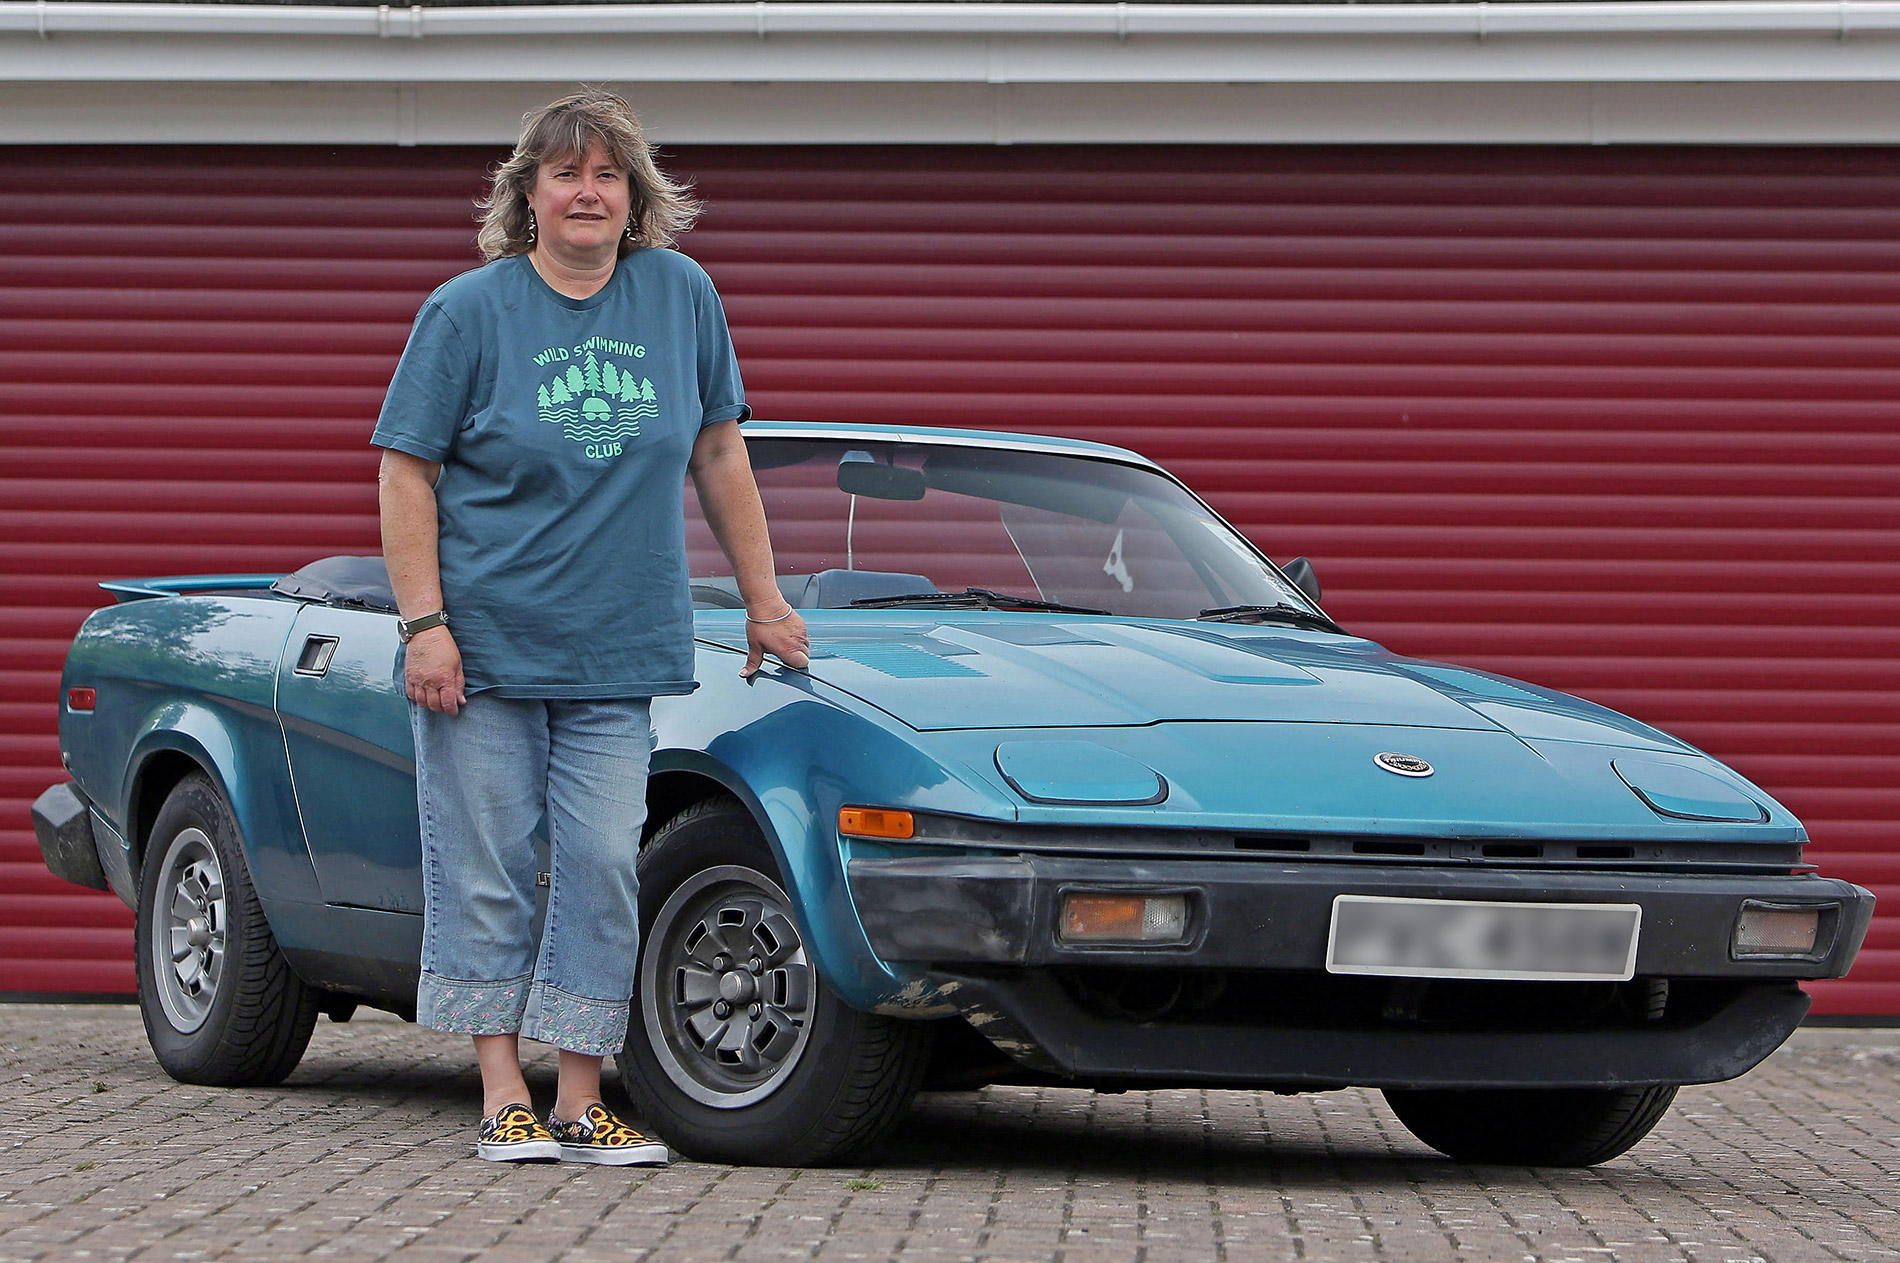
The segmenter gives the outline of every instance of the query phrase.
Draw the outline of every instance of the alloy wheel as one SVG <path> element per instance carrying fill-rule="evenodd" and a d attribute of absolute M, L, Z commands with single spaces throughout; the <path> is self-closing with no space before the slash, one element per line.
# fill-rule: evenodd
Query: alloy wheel
<path fill-rule="evenodd" d="M 216 998 L 224 970 L 227 926 L 227 905 L 223 870 L 209 836 L 197 827 L 189 827 L 174 836 L 161 863 L 151 926 L 153 980 L 162 1009 L 173 1028 L 185 1035 L 202 1027 Z"/>
<path fill-rule="evenodd" d="M 781 1086 L 802 1057 L 809 1039 L 816 980 L 784 892 L 765 875 L 744 866 L 726 865 L 697 872 L 671 894 L 653 921 L 641 965 L 640 992 L 646 1031 L 660 1065 L 677 1088 L 695 1101 L 717 1108 L 740 1108 L 766 1098 Z"/>

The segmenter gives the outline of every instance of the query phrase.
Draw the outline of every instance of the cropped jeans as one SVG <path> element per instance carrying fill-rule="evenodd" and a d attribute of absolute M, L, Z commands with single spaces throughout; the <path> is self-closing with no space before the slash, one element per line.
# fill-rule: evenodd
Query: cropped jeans
<path fill-rule="evenodd" d="M 653 739 L 649 699 L 579 700 L 510 699 L 477 692 L 454 717 L 411 703 L 422 841 L 424 928 L 416 1020 L 438 1031 L 482 1035 L 517 1033 L 570 1051 L 598 1056 L 618 1052 L 625 1038 L 638 944 L 636 861 L 646 812 L 645 790 Z M 533 833 L 546 816 L 551 878 L 539 952 L 532 936 L 537 870 Z"/>

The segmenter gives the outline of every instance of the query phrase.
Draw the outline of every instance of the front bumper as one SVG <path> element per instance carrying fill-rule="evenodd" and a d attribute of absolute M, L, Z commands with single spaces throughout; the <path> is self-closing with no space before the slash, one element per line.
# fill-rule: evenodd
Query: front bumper
<path fill-rule="evenodd" d="M 941 965 L 1125 965 L 1290 970 L 1323 970 L 1333 898 L 1341 894 L 1437 899 L 1641 904 L 1643 912 L 1635 973 L 1642 976 L 1796 980 L 1841 977 L 1851 965 L 1872 917 L 1873 895 L 1855 884 L 1815 876 L 1705 875 L 1240 862 L 1105 859 L 1027 855 L 996 858 L 852 859 L 847 872 L 852 894 L 872 948 L 885 960 Z M 1190 903 L 1190 937 L 1177 947 L 1065 946 L 1055 935 L 1060 897 L 1067 891 L 1185 893 Z M 1814 952 L 1800 958 L 1731 958 L 1728 946 L 1743 899 L 1838 906 Z"/>
<path fill-rule="evenodd" d="M 872 948 L 886 960 L 918 964 L 996 1046 L 1032 1070 L 1076 1081 L 1289 1086 L 1542 1087 L 1708 1082 L 1740 1075 L 1779 1046 L 1808 1010 L 1797 980 L 1842 976 L 1851 966 L 1872 916 L 1873 896 L 1851 883 L 1813 876 L 1661 873 L 1114 859 L 1027 855 L 852 860 L 847 871 L 852 895 Z M 1635 981 L 1621 984 L 1350 978 L 1324 972 L 1333 898 L 1341 894 L 1490 901 L 1641 904 Z M 1055 934 L 1062 896 L 1068 891 L 1184 893 L 1190 906 L 1189 936 L 1179 945 L 1141 948 L 1065 945 Z M 1826 906 L 1822 941 L 1805 958 L 1733 959 L 1728 948 L 1743 899 Z M 1193 991 L 1209 979 L 1233 980 L 1229 1001 L 1194 1013 L 1142 1014 L 1090 1002 L 1105 979 L 1175 977 Z"/>

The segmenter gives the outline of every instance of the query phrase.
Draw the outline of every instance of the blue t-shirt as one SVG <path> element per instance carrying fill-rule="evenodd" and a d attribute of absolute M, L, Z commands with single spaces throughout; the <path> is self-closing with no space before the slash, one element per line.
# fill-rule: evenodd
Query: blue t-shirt
<path fill-rule="evenodd" d="M 682 500 L 687 460 L 703 426 L 749 416 L 723 310 L 706 272 L 684 255 L 665 249 L 640 249 L 621 260 L 608 284 L 587 299 L 568 298 L 546 285 L 525 255 L 503 258 L 446 282 L 422 306 L 390 387 L 371 442 L 441 464 L 436 488 L 441 582 L 468 689 L 519 698 L 613 698 L 683 694 L 695 688 Z"/>

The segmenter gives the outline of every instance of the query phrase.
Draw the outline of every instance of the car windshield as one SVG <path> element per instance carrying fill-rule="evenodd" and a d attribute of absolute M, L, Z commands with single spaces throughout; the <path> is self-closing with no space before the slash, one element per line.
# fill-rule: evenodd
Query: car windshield
<path fill-rule="evenodd" d="M 1015 602 L 1034 602 L 1127 616 L 1193 619 L 1210 609 L 1243 606 L 1312 608 L 1303 596 L 1267 565 L 1253 548 L 1177 484 L 1156 472 L 1107 460 L 1049 452 L 882 441 L 760 437 L 747 444 L 766 510 L 782 591 L 801 609 L 967 603 L 1007 609 Z M 727 564 L 701 514 L 689 480 L 686 497 L 688 550 L 695 603 L 701 608 L 739 605 Z"/>

